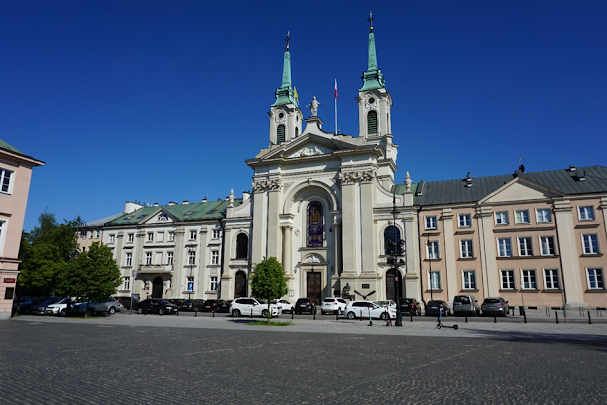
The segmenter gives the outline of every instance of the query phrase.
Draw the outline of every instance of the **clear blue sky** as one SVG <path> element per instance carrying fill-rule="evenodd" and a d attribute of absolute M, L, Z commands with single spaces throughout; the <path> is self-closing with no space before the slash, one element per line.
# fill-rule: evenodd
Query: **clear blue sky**
<path fill-rule="evenodd" d="M 291 31 L 292 78 L 304 107 L 315 95 L 320 102 L 319 115 L 328 131 L 333 131 L 333 82 L 339 80 L 339 127 L 342 133 L 358 135 L 356 96 L 367 61 L 368 13 L 373 10 L 379 64 L 393 98 L 392 125 L 395 143 L 400 144 L 397 179 L 400 184 L 408 170 L 414 182 L 458 178 L 513 173 L 521 156 L 528 171 L 552 170 L 572 165 L 607 165 L 607 1 L 299 1 L 30 1 L 0 1 L 0 138 L 47 165 L 34 169 L 24 229 L 30 230 L 45 207 L 60 220 L 80 216 L 87 222 L 123 211 L 125 201 L 159 202 L 225 198 L 233 187 L 237 196 L 250 188 L 252 170 L 243 162 L 268 145 L 268 109 L 280 84 L 286 32 Z"/>

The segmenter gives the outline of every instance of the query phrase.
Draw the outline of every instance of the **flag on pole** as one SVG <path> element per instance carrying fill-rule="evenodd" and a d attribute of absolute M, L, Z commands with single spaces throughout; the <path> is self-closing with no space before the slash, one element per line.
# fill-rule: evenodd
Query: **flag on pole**
<path fill-rule="evenodd" d="M 334 87 L 335 93 L 335 99 L 337 99 L 338 95 L 337 82 L 335 78 L 335 89 Z"/>
<path fill-rule="evenodd" d="M 294 89 L 294 96 L 297 102 L 298 102 L 298 94 L 295 86 Z"/>

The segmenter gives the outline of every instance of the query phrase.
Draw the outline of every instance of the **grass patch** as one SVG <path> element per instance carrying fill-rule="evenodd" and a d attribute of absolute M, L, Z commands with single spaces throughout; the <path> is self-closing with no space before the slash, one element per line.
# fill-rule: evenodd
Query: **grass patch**
<path fill-rule="evenodd" d="M 248 322 L 247 325 L 271 326 L 286 326 L 291 325 L 293 324 L 291 320 L 287 320 L 289 321 L 269 321 L 271 322 L 263 321 L 256 321 Z"/>

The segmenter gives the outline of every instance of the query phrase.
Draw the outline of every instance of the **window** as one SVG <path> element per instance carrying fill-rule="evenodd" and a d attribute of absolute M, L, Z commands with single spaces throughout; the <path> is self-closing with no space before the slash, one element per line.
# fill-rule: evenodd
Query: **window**
<path fill-rule="evenodd" d="M 437 229 L 437 217 L 435 216 L 426 216 L 425 219 L 425 229 Z"/>
<path fill-rule="evenodd" d="M 367 122 L 368 134 L 376 134 L 378 133 L 377 128 L 377 113 L 375 110 L 371 110 L 367 115 Z"/>
<path fill-rule="evenodd" d="M 389 255 L 398 254 L 400 237 L 400 231 L 395 225 L 390 225 L 385 229 L 384 234 L 384 251 L 385 255 Z"/>
<path fill-rule="evenodd" d="M 597 254 L 599 253 L 598 248 L 598 239 L 596 234 L 588 234 L 586 235 L 582 235 L 583 246 L 584 250 L 584 254 Z"/>
<path fill-rule="evenodd" d="M 588 268 L 587 271 L 588 281 L 588 285 L 589 289 L 604 289 L 603 270 L 599 268 Z"/>
<path fill-rule="evenodd" d="M 516 223 L 519 224 L 528 224 L 529 222 L 529 211 L 527 210 L 517 210 L 519 211 L 515 211 L 516 217 Z"/>
<path fill-rule="evenodd" d="M 545 255 L 552 256 L 556 254 L 554 244 L 554 237 L 550 236 L 540 236 L 541 255 Z"/>
<path fill-rule="evenodd" d="M 123 289 L 126 290 L 130 290 L 130 277 L 124 277 L 123 280 Z"/>
<path fill-rule="evenodd" d="M 2 193 L 11 194 L 12 192 L 12 182 L 11 182 L 13 175 L 12 177 L 13 172 L 5 169 L 0 168 L 0 189 Z"/>
<path fill-rule="evenodd" d="M 193 250 L 189 250 L 188 253 L 188 264 L 191 265 L 195 265 L 196 261 L 196 252 Z"/>
<path fill-rule="evenodd" d="M 463 214 L 459 215 L 459 227 L 462 228 L 467 227 L 471 227 L 471 215 L 469 214 Z"/>
<path fill-rule="evenodd" d="M 128 242 L 132 243 L 134 240 L 134 235 L 133 233 L 129 233 L 127 236 L 127 242 Z"/>
<path fill-rule="evenodd" d="M 532 238 L 530 237 L 520 237 L 518 238 L 519 250 L 519 256 L 533 256 L 532 245 Z"/>
<path fill-rule="evenodd" d="M 15 288 L 13 287 L 6 287 L 5 291 L 5 295 L 4 299 L 7 300 L 12 300 L 14 296 L 14 292 Z"/>
<path fill-rule="evenodd" d="M 210 279 L 210 291 L 217 291 L 218 287 L 218 281 L 217 283 L 218 277 L 214 276 L 211 276 Z"/>
<path fill-rule="evenodd" d="M 194 291 L 194 277 L 187 277 L 187 291 L 191 291 L 190 292 Z"/>
<path fill-rule="evenodd" d="M 285 140 L 285 126 L 283 125 L 279 125 L 277 129 L 277 144 L 280 144 L 284 142 Z"/>
<path fill-rule="evenodd" d="M 247 258 L 248 256 L 248 237 L 245 233 L 241 233 L 237 235 L 236 242 L 236 258 L 239 259 Z"/>
<path fill-rule="evenodd" d="M 460 240 L 460 257 L 463 258 L 472 258 L 474 257 L 473 250 L 473 241 L 471 240 Z"/>
<path fill-rule="evenodd" d="M 115 235 L 111 234 L 113 235 L 109 235 L 108 242 L 110 244 L 116 243 L 115 242 Z"/>
<path fill-rule="evenodd" d="M 94 233 L 94 231 L 89 231 L 89 239 L 93 239 Z"/>
<path fill-rule="evenodd" d="M 169 232 L 168 235 L 168 241 L 172 242 L 173 241 L 175 240 L 175 232 Z"/>
<path fill-rule="evenodd" d="M 132 253 L 126 253 L 125 264 L 127 266 L 132 266 Z"/>
<path fill-rule="evenodd" d="M 220 230 L 218 229 L 213 229 L 213 239 L 219 239 L 220 237 Z"/>
<path fill-rule="evenodd" d="M 544 269 L 544 277 L 545 289 L 558 289 L 560 288 L 559 283 L 558 273 L 558 269 Z"/>
<path fill-rule="evenodd" d="M 172 252 L 167 252 L 167 263 L 168 265 L 172 265 L 174 260 L 174 253 Z"/>
<path fill-rule="evenodd" d="M 150 232 L 148 233 L 147 234 L 147 241 L 149 242 L 153 242 L 154 238 L 153 239 L 153 234 L 154 233 Z"/>
<path fill-rule="evenodd" d="M 157 235 L 157 241 L 159 242 L 163 242 L 164 240 L 164 232 L 158 232 Z"/>
<path fill-rule="evenodd" d="M 429 283 L 430 289 L 435 290 L 439 290 L 441 289 L 440 276 L 440 272 L 438 271 L 433 271 L 429 273 Z"/>
<path fill-rule="evenodd" d="M 152 254 L 151 252 L 147 252 L 146 254 L 145 263 L 147 265 L 151 265 L 152 263 Z"/>
<path fill-rule="evenodd" d="M 511 246 L 511 242 L 510 238 L 499 238 L 498 241 L 498 257 L 511 257 L 512 255 Z"/>
<path fill-rule="evenodd" d="M 502 211 L 504 212 L 496 212 L 495 215 L 495 221 L 496 225 L 505 225 L 509 224 L 508 212 L 506 211 Z"/>
<path fill-rule="evenodd" d="M 438 241 L 429 241 L 427 244 L 427 258 L 430 259 L 439 259 L 439 248 Z"/>
<path fill-rule="evenodd" d="M 475 271 L 471 270 L 467 270 L 463 271 L 463 289 L 470 290 L 475 290 L 476 288 Z"/>
<path fill-rule="evenodd" d="M 314 201 L 316 202 L 311 202 L 308 206 L 308 219 L 307 246 L 312 247 L 323 246 L 323 242 L 324 240 L 323 235 L 324 227 L 323 212 L 323 208 L 320 202 Z"/>
<path fill-rule="evenodd" d="M 504 290 L 510 290 L 515 289 L 514 270 L 502 270 L 501 273 L 501 288 Z"/>
<path fill-rule="evenodd" d="M 536 278 L 535 270 L 523 270 L 521 271 L 522 281 L 522 287 L 523 289 L 532 290 L 537 289 Z"/>
<path fill-rule="evenodd" d="M 83 230 L 81 232 L 80 230 L 80 235 L 82 239 L 86 239 L 87 233 L 87 231 Z"/>
<path fill-rule="evenodd" d="M 98 230 L 97 229 L 95 236 L 96 239 L 99 239 L 100 235 L 100 231 Z"/>
<path fill-rule="evenodd" d="M 582 207 L 578 207 L 580 221 L 590 220 L 594 220 L 595 219 L 594 215 L 594 211 L 592 206 L 584 206 Z"/>
<path fill-rule="evenodd" d="M 211 264 L 214 265 L 218 265 L 219 263 L 219 251 L 212 251 L 211 254 L 212 254 L 211 259 Z"/>
<path fill-rule="evenodd" d="M 189 239 L 192 240 L 196 240 L 197 235 L 197 231 L 195 230 L 191 230 L 189 233 Z"/>
<path fill-rule="evenodd" d="M 540 223 L 547 223 L 551 222 L 551 213 L 549 209 L 538 209 L 537 212 L 537 222 Z"/>

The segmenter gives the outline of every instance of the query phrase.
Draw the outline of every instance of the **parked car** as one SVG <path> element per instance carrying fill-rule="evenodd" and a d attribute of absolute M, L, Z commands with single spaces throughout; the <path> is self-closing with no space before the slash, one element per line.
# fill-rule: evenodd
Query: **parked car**
<path fill-rule="evenodd" d="M 190 300 L 185 300 L 181 303 L 180 310 L 183 311 L 202 311 L 204 307 L 205 303 L 205 300 L 201 299 L 194 299 Z"/>
<path fill-rule="evenodd" d="M 230 312 L 229 309 L 231 305 L 232 301 L 233 300 L 219 300 L 218 305 L 218 312 L 221 313 L 228 313 Z"/>
<path fill-rule="evenodd" d="M 392 300 L 381 300 L 379 301 L 375 301 L 379 306 L 384 307 L 389 307 L 395 309 L 396 309 L 396 303 Z"/>
<path fill-rule="evenodd" d="M 132 305 L 134 310 L 135 304 L 139 301 L 135 298 L 130 296 L 117 296 L 119 297 L 115 297 L 117 302 L 118 302 L 124 306 L 124 309 L 129 310 L 131 309 L 131 305 Z"/>
<path fill-rule="evenodd" d="M 416 316 L 421 316 L 422 311 L 421 310 L 421 305 L 416 299 L 410 298 L 400 298 L 399 301 L 400 312 L 403 314 L 412 314 Z"/>
<path fill-rule="evenodd" d="M 475 316 L 480 314 L 481 310 L 477 300 L 474 296 L 468 295 L 459 295 L 454 297 L 453 304 L 453 314 L 455 315 L 474 314 Z"/>
<path fill-rule="evenodd" d="M 381 307 L 375 303 L 370 301 L 349 301 L 345 309 L 345 314 L 350 319 L 354 319 L 358 317 L 367 318 L 378 318 L 384 320 L 396 318 L 396 310 L 392 308 Z"/>
<path fill-rule="evenodd" d="M 242 315 L 249 316 L 249 315 L 267 317 L 268 313 L 268 305 L 261 300 L 251 297 L 241 297 L 233 300 L 229 309 L 231 316 L 238 317 Z M 281 315 L 281 309 L 278 305 L 270 304 L 270 309 L 272 317 Z"/>
<path fill-rule="evenodd" d="M 171 314 L 177 314 L 179 310 L 178 306 L 169 302 L 166 300 L 158 298 L 152 298 L 141 301 L 136 304 L 136 309 L 139 314 L 148 313 L 154 313 L 162 315 Z"/>
<path fill-rule="evenodd" d="M 296 302 L 294 310 L 296 314 L 302 314 L 303 312 L 316 313 L 316 308 L 313 300 L 308 298 L 299 298 Z"/>
<path fill-rule="evenodd" d="M 186 299 L 176 298 L 169 298 L 171 299 L 166 299 L 166 301 L 179 307 L 186 301 Z"/>
<path fill-rule="evenodd" d="M 288 301 L 284 299 L 279 299 L 271 301 L 282 308 L 282 313 L 293 313 L 294 309 L 294 305 L 292 304 Z"/>
<path fill-rule="evenodd" d="M 321 314 L 331 314 L 336 312 L 343 315 L 345 309 L 347 305 L 347 301 L 342 298 L 334 298 L 328 297 L 323 300 L 321 307 Z"/>
<path fill-rule="evenodd" d="M 47 305 L 51 305 L 56 303 L 62 299 L 61 297 L 54 297 L 48 299 L 41 303 L 33 306 L 29 308 L 29 312 L 32 314 L 39 315 L 44 315 L 46 311 Z"/>
<path fill-rule="evenodd" d="M 83 303 L 73 305 L 72 310 L 72 314 L 75 315 L 87 313 L 92 316 L 96 313 L 107 313 L 108 315 L 112 315 L 119 309 L 119 304 L 114 297 L 109 297 L 93 302 L 84 301 Z"/>
<path fill-rule="evenodd" d="M 19 313 L 21 314 L 25 314 L 27 315 L 32 314 L 32 308 L 33 308 L 44 302 L 47 298 L 31 298 L 19 304 Z"/>
<path fill-rule="evenodd" d="M 203 304 L 201 310 L 201 311 L 206 312 L 213 312 L 213 311 L 217 312 L 218 306 L 219 305 L 218 300 L 214 299 L 210 299 L 212 300 L 206 300 Z"/>
<path fill-rule="evenodd" d="M 448 316 L 450 313 L 448 303 L 442 300 L 429 300 L 425 307 L 425 316 L 438 316 L 441 312 L 443 316 Z"/>
<path fill-rule="evenodd" d="M 509 306 L 508 301 L 506 301 L 501 297 L 494 298 L 485 298 L 481 306 L 482 314 L 485 315 L 496 315 L 507 316 L 510 310 Z"/>
<path fill-rule="evenodd" d="M 67 297 L 58 302 L 54 304 L 48 305 L 45 312 L 46 315 L 56 315 L 65 316 L 66 314 L 68 301 L 70 302 L 70 306 L 72 307 L 82 302 L 80 299 Z"/>

